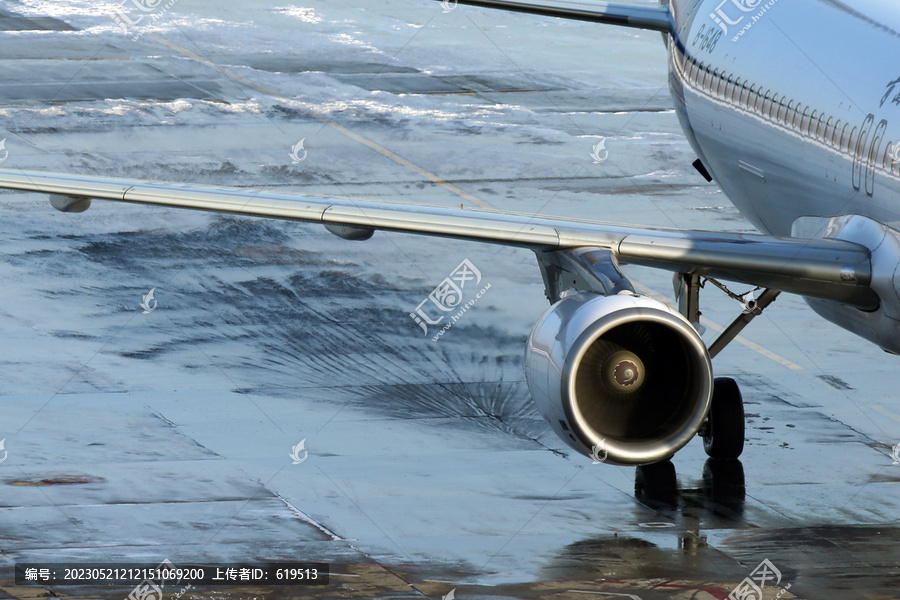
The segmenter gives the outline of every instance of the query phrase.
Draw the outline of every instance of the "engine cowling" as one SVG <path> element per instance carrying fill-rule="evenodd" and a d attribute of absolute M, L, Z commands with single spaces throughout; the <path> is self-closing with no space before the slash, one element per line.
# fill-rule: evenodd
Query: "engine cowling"
<path fill-rule="evenodd" d="M 627 465 L 654 463 L 668 458 L 692 439 L 707 416 L 713 389 L 711 361 L 706 346 L 692 325 L 681 315 L 661 303 L 647 297 L 627 293 L 605 296 L 579 292 L 558 301 L 538 320 L 529 338 L 525 362 L 526 379 L 537 408 L 558 435 L 577 451 L 612 464 Z"/>

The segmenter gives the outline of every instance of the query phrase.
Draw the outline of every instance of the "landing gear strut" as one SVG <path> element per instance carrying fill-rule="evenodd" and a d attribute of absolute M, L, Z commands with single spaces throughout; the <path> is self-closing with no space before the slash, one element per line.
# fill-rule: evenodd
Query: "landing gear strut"
<path fill-rule="evenodd" d="M 711 405 L 707 420 L 700 433 L 706 453 L 713 459 L 737 459 L 743 451 L 745 426 L 742 396 L 737 384 L 732 378 L 715 378 Z M 709 347 L 709 354 L 712 359 L 729 343 L 734 340 L 742 329 L 776 299 L 780 291 L 766 288 L 756 300 L 752 296 L 758 289 L 743 295 L 737 295 L 713 278 L 703 278 L 696 274 L 677 273 L 673 279 L 680 312 L 700 330 L 699 291 L 707 280 L 732 298 L 742 303 L 743 311 L 719 336 Z"/>

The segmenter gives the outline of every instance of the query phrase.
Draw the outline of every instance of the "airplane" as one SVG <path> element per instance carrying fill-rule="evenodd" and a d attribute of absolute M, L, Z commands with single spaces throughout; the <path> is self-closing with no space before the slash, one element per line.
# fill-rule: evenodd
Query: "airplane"
<path fill-rule="evenodd" d="M 659 5 L 635 5 L 583 0 L 458 0 L 462 4 L 580 20 L 660 32 L 668 54 L 668 84 L 680 124 L 697 158 L 693 167 L 718 186 L 760 233 L 750 234 L 646 227 L 507 212 L 382 201 L 363 201 L 267 191 L 7 169 L 0 169 L 0 188 L 47 193 L 53 207 L 63 212 L 83 212 L 97 199 L 320 223 L 340 238 L 363 242 L 379 231 L 403 232 L 527 248 L 535 252 L 550 306 L 535 324 L 526 346 L 524 369 L 534 404 L 556 434 L 577 452 L 616 465 L 662 465 L 698 434 L 712 459 L 736 459 L 743 451 L 745 428 L 742 395 L 734 379 L 713 376 L 712 359 L 783 292 L 800 295 L 819 315 L 892 353 L 900 353 L 900 148 L 900 117 L 900 74 L 885 57 L 900 49 L 900 5 L 872 0 L 661 0 Z M 741 312 L 708 347 L 699 334 L 700 290 L 708 281 L 727 290 L 723 279 L 764 289 L 757 299 L 744 299 Z M 644 265 L 673 272 L 677 310 L 637 292 L 619 265 Z"/>

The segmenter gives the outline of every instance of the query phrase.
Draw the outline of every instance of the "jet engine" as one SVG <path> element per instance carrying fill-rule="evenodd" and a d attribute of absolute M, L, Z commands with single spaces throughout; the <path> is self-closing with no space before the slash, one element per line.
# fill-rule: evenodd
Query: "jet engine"
<path fill-rule="evenodd" d="M 525 362 L 526 378 L 537 408 L 558 435 L 576 450 L 597 460 L 620 465 L 648 464 L 668 459 L 696 434 L 707 417 L 713 390 L 711 361 L 706 346 L 692 325 L 681 315 L 656 300 L 626 292 L 607 296 L 578 292 L 557 301 L 537 322 L 529 338 Z"/>

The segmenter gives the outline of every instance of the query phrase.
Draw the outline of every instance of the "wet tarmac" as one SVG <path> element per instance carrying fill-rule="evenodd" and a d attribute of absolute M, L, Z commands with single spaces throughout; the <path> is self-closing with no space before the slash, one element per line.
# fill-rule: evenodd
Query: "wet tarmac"
<path fill-rule="evenodd" d="M 533 408 L 522 371 L 524 339 L 547 305 L 535 259 L 528 251 L 385 233 L 365 243 L 341 241 L 320 227 L 98 202 L 84 215 L 58 214 L 37 194 L 0 194 L 0 365 L 0 458 L 0 598 L 125 598 L 130 587 L 14 585 L 15 563 L 240 563 L 294 560 L 331 563 L 328 587 L 166 588 L 166 598 L 442 598 L 472 599 L 725 598 L 767 560 L 777 571 L 762 589 L 763 598 L 900 599 L 900 466 L 891 456 L 900 437 L 894 358 L 813 315 L 799 298 L 783 296 L 714 361 L 715 374 L 735 377 L 741 385 L 748 420 L 746 448 L 740 462 L 710 462 L 696 439 L 667 465 L 636 469 L 591 463 L 556 438 Z M 667 95 L 664 50 L 658 35 L 461 7 L 443 14 L 440 3 L 409 0 L 308 2 L 300 6 L 179 0 L 149 25 L 125 32 L 94 2 L 0 2 L 0 117 L 9 167 L 196 182 L 524 211 L 653 225 L 745 231 L 752 229 L 716 188 L 698 177 Z M 423 334 L 408 313 L 465 258 L 477 267 L 491 289 L 438 342 Z M 707 337 L 741 310 L 725 296 L 707 289 L 702 298 Z M 671 275 L 642 268 L 626 269 L 643 292 L 671 299 Z M 589 152 L 605 137 L 610 160 L 594 165 Z M 302 138 L 306 155 L 296 163 L 290 153 Z"/>

